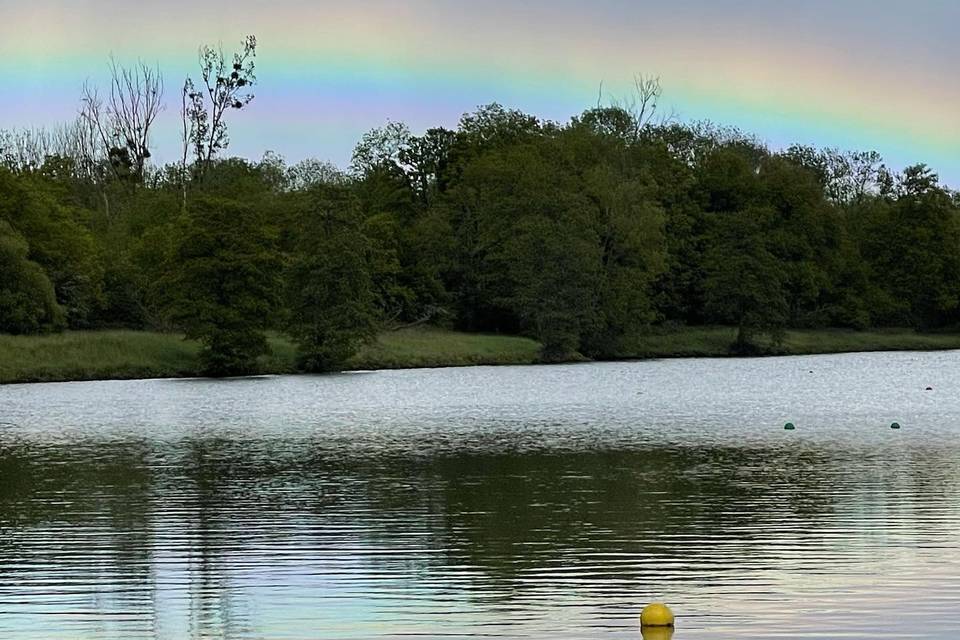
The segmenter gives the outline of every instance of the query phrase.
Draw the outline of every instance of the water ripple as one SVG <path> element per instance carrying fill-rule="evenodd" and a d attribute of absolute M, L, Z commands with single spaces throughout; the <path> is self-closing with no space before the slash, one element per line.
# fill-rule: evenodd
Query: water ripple
<path fill-rule="evenodd" d="M 44 638 L 169 639 L 445 638 L 639 638 L 636 613 L 649 600 L 666 599 L 680 615 L 676 638 L 906 638 L 947 640 L 960 632 L 960 354 L 939 353 L 838 356 L 385 372 L 360 376 L 279 377 L 252 381 L 146 381 L 0 387 L 0 637 L 27 640 Z M 786 419 L 798 424 L 797 432 L 783 432 Z M 905 425 L 898 433 L 888 428 L 893 418 Z M 921 392 L 932 379 L 937 394 Z"/>

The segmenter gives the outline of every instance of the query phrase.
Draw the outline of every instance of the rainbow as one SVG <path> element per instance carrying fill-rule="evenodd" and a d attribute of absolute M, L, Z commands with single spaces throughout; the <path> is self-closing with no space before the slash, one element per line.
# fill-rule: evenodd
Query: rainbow
<path fill-rule="evenodd" d="M 878 150 L 895 169 L 918 161 L 930 164 L 951 186 L 960 186 L 960 44 L 950 31 L 960 20 L 960 2 L 929 0 L 907 6 L 889 1 L 767 3 L 754 0 L 680 0 L 670 3 L 553 0 L 464 2 L 435 0 L 330 2 L 301 0 L 137 3 L 115 0 L 33 0 L 29 3 L 0 0 L 0 77 L 6 98 L 0 102 L 0 127 L 40 126 L 73 117 L 83 80 L 104 81 L 107 59 L 156 61 L 166 77 L 168 106 L 156 135 L 159 160 L 175 158 L 179 83 L 195 69 L 198 44 L 221 41 L 228 50 L 249 32 L 259 37 L 257 100 L 234 121 L 231 152 L 254 158 L 271 149 L 293 160 L 312 155 L 344 164 L 361 133 L 390 119 L 407 122 L 415 131 L 437 125 L 453 126 L 462 113 L 492 100 L 561 122 L 596 103 L 600 82 L 612 96 L 625 91 L 635 72 L 661 76 L 665 103 L 686 120 L 708 119 L 740 127 L 779 147 L 795 142 L 842 148 Z"/>

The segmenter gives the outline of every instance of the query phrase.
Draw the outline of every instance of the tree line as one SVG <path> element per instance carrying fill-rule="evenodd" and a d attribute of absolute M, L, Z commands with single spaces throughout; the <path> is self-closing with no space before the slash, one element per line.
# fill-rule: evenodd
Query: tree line
<path fill-rule="evenodd" d="M 362 136 L 347 171 L 313 159 L 290 165 L 271 152 L 258 161 L 227 157 L 229 114 L 254 100 L 256 40 L 250 36 L 231 57 L 213 46 L 200 49 L 199 80 L 186 79 L 181 92 L 182 159 L 162 167 L 150 163 L 150 127 L 163 106 L 161 74 L 142 64 L 130 69 L 114 64 L 109 91 L 85 87 L 78 121 L 56 129 L 0 132 L 0 333 L 31 334 L 77 329 L 128 328 L 180 332 L 201 342 L 203 367 L 211 376 L 250 372 L 267 348 L 266 330 L 282 331 L 296 341 L 304 371 L 335 370 L 365 341 L 382 329 L 429 323 L 470 331 L 529 335 L 542 343 L 544 360 L 560 360 L 577 353 L 598 359 L 631 355 L 631 340 L 656 327 L 726 324 L 739 328 L 732 350 L 748 354 L 780 338 L 787 327 L 910 327 L 928 331 L 960 324 L 960 199 L 923 163 L 894 173 L 874 152 L 846 152 L 802 146 L 773 151 L 750 134 L 708 123 L 684 123 L 658 115 L 659 81 L 639 77 L 629 99 L 602 102 L 561 124 L 491 103 L 463 116 L 454 130 L 436 126 L 419 135 L 393 121 Z"/>

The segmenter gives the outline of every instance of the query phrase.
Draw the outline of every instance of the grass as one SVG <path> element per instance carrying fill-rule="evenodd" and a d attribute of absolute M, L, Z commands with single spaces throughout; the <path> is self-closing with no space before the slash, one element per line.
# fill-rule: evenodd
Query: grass
<path fill-rule="evenodd" d="M 736 329 L 724 327 L 686 327 L 678 329 L 657 331 L 634 338 L 625 357 L 634 358 L 683 357 L 710 357 L 728 355 L 730 345 L 736 336 Z"/>
<path fill-rule="evenodd" d="M 836 329 L 819 329 L 815 330 L 788 330 L 781 345 L 766 348 L 771 355 L 800 355 L 830 353 L 875 351 L 960 349 L 960 333 L 918 333 L 909 329 L 890 329 L 863 331 Z M 636 358 L 667 357 L 714 357 L 730 355 L 730 346 L 736 336 L 736 329 L 728 327 L 693 327 L 661 331 L 634 339 L 627 357 Z"/>
<path fill-rule="evenodd" d="M 348 364 L 351 369 L 377 369 L 423 367 L 460 366 L 483 364 L 530 364 L 538 361 L 540 344 L 531 339 L 513 336 L 462 333 L 431 328 L 420 328 L 382 333 L 375 342 L 363 348 Z"/>
<path fill-rule="evenodd" d="M 788 332 L 784 345 L 793 354 L 834 353 L 841 352 L 864 351 L 916 350 L 920 351 L 954 349 L 960 349 L 960 335 L 947 333 L 917 333 L 913 331 L 892 329 L 861 332 L 846 330 L 800 330 Z"/>
<path fill-rule="evenodd" d="M 47 336 L 18 336 L 0 335 L 0 383 L 198 376 L 197 353 L 200 345 L 176 335 L 134 331 L 79 331 Z M 431 328 L 417 328 L 384 333 L 360 351 L 347 365 L 353 369 L 374 369 L 470 365 L 477 364 L 526 364 L 536 362 L 540 345 L 532 340 L 511 336 L 468 334 Z M 296 347 L 278 333 L 267 337 L 273 353 L 260 359 L 260 372 L 266 374 L 295 372 Z"/>
<path fill-rule="evenodd" d="M 0 335 L 0 383 L 127 378 L 179 377 L 192 375 L 196 370 L 198 345 L 173 335 L 132 331 L 105 331 L 91 332 L 79 331 L 47 336 L 16 336 Z"/>
<path fill-rule="evenodd" d="M 0 383 L 79 380 L 193 376 L 198 374 L 197 344 L 175 335 L 132 331 L 99 331 L 95 332 L 72 332 L 48 336 L 0 336 Z M 377 369 L 474 365 L 479 364 L 530 364 L 539 361 L 539 343 L 526 338 L 498 335 L 468 334 L 426 327 L 383 333 L 348 362 L 349 369 Z M 960 349 L 960 334 L 919 334 L 910 330 L 881 330 L 860 332 L 843 330 L 789 330 L 782 345 L 774 349 L 776 354 L 789 355 L 859 351 Z M 626 358 L 727 356 L 736 331 L 727 327 L 698 327 L 659 331 L 636 338 Z M 260 358 L 260 373 L 295 373 L 296 347 L 281 335 L 270 334 L 271 355 Z"/>

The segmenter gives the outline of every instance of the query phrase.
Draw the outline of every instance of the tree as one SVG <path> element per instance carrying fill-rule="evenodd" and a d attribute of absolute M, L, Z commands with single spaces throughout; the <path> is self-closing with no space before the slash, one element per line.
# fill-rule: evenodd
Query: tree
<path fill-rule="evenodd" d="M 602 107 L 603 93 L 602 83 L 600 89 L 597 107 L 584 114 L 584 120 L 608 132 L 613 133 L 631 142 L 637 142 L 641 136 L 657 126 L 662 127 L 668 124 L 674 117 L 674 113 L 657 116 L 663 91 L 659 77 L 635 73 L 629 92 L 626 96 L 613 97 L 609 107 Z"/>
<path fill-rule="evenodd" d="M 363 135 L 353 151 L 351 162 L 351 171 L 358 176 L 364 176 L 384 167 L 397 168 L 402 172 L 403 168 L 400 164 L 401 151 L 410 143 L 412 135 L 407 125 L 401 122 L 388 121 L 384 126 L 372 129 Z"/>
<path fill-rule="evenodd" d="M 366 241 L 360 229 L 357 203 L 347 188 L 335 186 L 313 188 L 308 196 L 309 202 L 300 219 L 302 230 L 285 269 L 285 296 L 284 327 L 299 347 L 298 362 L 303 370 L 313 372 L 330 371 L 341 367 L 362 343 L 375 335 L 376 319 L 372 286 L 366 254 Z"/>
<path fill-rule="evenodd" d="M 390 122 L 383 127 L 374 129 L 364 135 L 353 155 L 352 172 L 356 180 L 354 186 L 364 218 L 363 231 L 369 242 L 369 264 L 380 315 L 387 326 L 419 324 L 446 314 L 446 294 L 440 273 L 449 253 L 451 231 L 441 207 L 435 207 L 445 173 L 452 133 L 443 129 L 430 129 L 422 137 L 413 136 L 404 124 Z"/>
<path fill-rule="evenodd" d="M 780 262 L 772 252 L 769 244 L 768 231 L 774 215 L 771 210 L 751 208 L 740 212 L 721 214 L 717 222 L 716 236 L 706 258 L 707 275 L 705 281 L 706 307 L 713 320 L 737 326 L 737 336 L 732 348 L 736 353 L 749 354 L 760 350 L 755 340 L 758 334 L 767 334 L 776 345 L 781 342 L 788 317 L 788 307 L 783 287 L 784 276 Z"/>
<path fill-rule="evenodd" d="M 567 188 L 585 197 L 584 222 L 589 228 L 574 231 L 579 237 L 596 238 L 599 262 L 597 290 L 593 293 L 597 315 L 593 330 L 584 333 L 581 340 L 583 352 L 593 357 L 610 357 L 629 351 L 627 342 L 641 333 L 653 319 L 651 300 L 651 283 L 664 267 L 665 247 L 663 231 L 664 215 L 654 196 L 656 187 L 645 170 L 647 153 L 635 153 L 636 147 L 646 147 L 644 143 L 603 128 L 597 129 L 592 122 L 575 120 L 557 136 L 558 153 L 570 164 Z"/>
<path fill-rule="evenodd" d="M 168 302 L 171 318 L 185 331 L 186 337 L 201 341 L 200 361 L 204 373 L 213 376 L 241 375 L 255 371 L 255 359 L 269 351 L 263 330 L 268 327 L 277 302 L 278 278 L 281 266 L 275 246 L 275 234 L 267 225 L 259 211 L 247 205 L 220 198 L 203 197 L 196 200 L 183 218 L 173 264 L 169 265 Z"/>
<path fill-rule="evenodd" d="M 348 176 L 333 164 L 327 161 L 322 161 L 315 158 L 308 158 L 286 168 L 286 186 L 291 191 L 306 190 L 315 186 L 327 184 L 347 184 L 349 180 Z"/>
<path fill-rule="evenodd" d="M 582 338 L 594 330 L 597 322 L 596 299 L 601 268 L 601 247 L 597 229 L 592 226 L 589 202 L 577 188 L 576 176 L 567 171 L 557 144 L 551 139 L 532 139 L 523 144 L 496 146 L 464 166 L 461 176 L 450 190 L 446 202 L 452 226 L 456 230 L 458 246 L 451 280 L 457 296 L 459 326 L 472 330 L 512 332 L 522 331 L 543 342 L 543 357 L 553 360 L 569 357 L 580 348 Z"/>
<path fill-rule="evenodd" d="M 762 203 L 776 213 L 767 236 L 770 248 L 781 264 L 784 276 L 783 283 L 790 311 L 789 320 L 792 326 L 820 327 L 839 322 L 837 306 L 843 307 L 847 304 L 832 286 L 843 266 L 840 248 L 844 236 L 835 205 L 828 202 L 815 173 L 780 156 L 772 156 L 762 161 L 758 176 Z"/>
<path fill-rule="evenodd" d="M 889 171 L 883 163 L 880 155 L 876 151 L 858 152 L 842 152 L 836 149 L 819 149 L 802 145 L 793 145 L 783 155 L 796 164 L 812 172 L 818 180 L 826 196 L 834 203 L 844 205 L 861 202 L 869 195 L 882 193 L 885 183 L 891 179 Z"/>
<path fill-rule="evenodd" d="M 233 53 L 230 63 L 221 49 L 205 45 L 201 47 L 199 54 L 201 81 L 202 86 L 198 87 L 190 77 L 186 77 L 181 94 L 182 141 L 183 147 L 182 166 L 186 175 L 188 157 L 192 149 L 196 172 L 202 176 L 217 155 L 229 146 L 229 138 L 226 117 L 227 111 L 244 109 L 254 98 L 251 88 L 256 84 L 255 61 L 257 41 L 255 36 L 249 35 L 242 41 L 242 51 Z"/>
<path fill-rule="evenodd" d="M 610 136 L 626 142 L 631 142 L 636 139 L 637 125 L 632 114 L 620 107 L 613 106 L 609 107 L 598 106 L 585 112 L 573 120 L 573 128 L 585 127 L 597 136 Z"/>
<path fill-rule="evenodd" d="M 115 177 L 137 183 L 142 182 L 147 161 L 151 157 L 150 146 L 150 134 L 153 123 L 163 108 L 163 80 L 159 70 L 139 61 L 132 69 L 120 65 L 112 58 L 109 65 L 111 77 L 109 93 L 104 97 L 100 95 L 99 90 L 88 83 L 84 85 L 81 113 L 81 117 L 99 137 L 102 148 L 106 150 L 108 163 Z"/>
<path fill-rule="evenodd" d="M 931 169 L 926 165 L 922 163 L 906 167 L 903 172 L 898 178 L 897 183 L 899 195 L 906 198 L 919 198 L 936 190 L 939 188 L 939 176 Z"/>
<path fill-rule="evenodd" d="M 81 116 L 70 122 L 48 128 L 0 130 L 0 164 L 14 172 L 25 173 L 40 171 L 49 160 L 56 158 L 64 166 L 69 166 L 70 177 L 90 183 L 102 182 L 105 154 L 99 134 L 87 119 Z"/>
<path fill-rule="evenodd" d="M 57 304 L 53 286 L 40 265 L 28 259 L 28 243 L 5 222 L 0 219 L 0 333 L 30 334 L 61 330 L 65 327 L 65 315 L 61 307 Z"/>
<path fill-rule="evenodd" d="M 583 189 L 593 204 L 594 224 L 598 238 L 600 281 L 596 294 L 598 318 L 597 329 L 585 336 L 584 345 L 587 354 L 593 356 L 617 356 L 627 350 L 626 341 L 640 333 L 653 319 L 650 291 L 652 282 L 664 269 L 665 246 L 663 231 L 664 214 L 651 198 L 648 187 L 639 180 L 617 173 L 608 162 L 601 162 L 585 172 Z"/>
<path fill-rule="evenodd" d="M 545 361 L 559 361 L 570 358 L 580 350 L 583 337 L 594 333 L 600 320 L 597 308 L 597 296 L 600 285 L 599 243 L 594 235 L 577 233 L 577 222 L 562 212 L 557 218 L 533 216 L 525 218 L 517 227 L 495 259 L 503 260 L 512 286 L 500 301 L 518 315 L 525 329 L 543 345 L 541 355 Z"/>
<path fill-rule="evenodd" d="M 430 128 L 422 136 L 412 137 L 408 140 L 407 145 L 400 150 L 399 160 L 406 167 L 410 182 L 422 205 L 426 207 L 433 203 L 438 193 L 442 193 L 447 185 L 451 149 L 455 139 L 455 132 L 442 128 Z"/>
<path fill-rule="evenodd" d="M 957 286 L 960 276 L 960 213 L 947 192 L 939 186 L 937 176 L 922 164 L 906 169 L 898 181 L 900 195 L 893 203 L 882 199 L 863 212 L 865 217 L 860 236 L 863 257 L 873 275 L 873 279 L 877 322 L 887 325 L 909 326 L 931 328 L 953 324 L 960 320 L 960 291 Z"/>
<path fill-rule="evenodd" d="M 0 169 L 0 221 L 6 221 L 29 245 L 28 259 L 40 265 L 53 285 L 57 302 L 64 310 L 69 328 L 89 328 L 91 320 L 102 302 L 103 263 L 93 236 L 82 222 L 91 215 L 89 211 L 62 201 L 69 201 L 57 184 L 41 174 L 16 175 L 4 169 Z"/>

